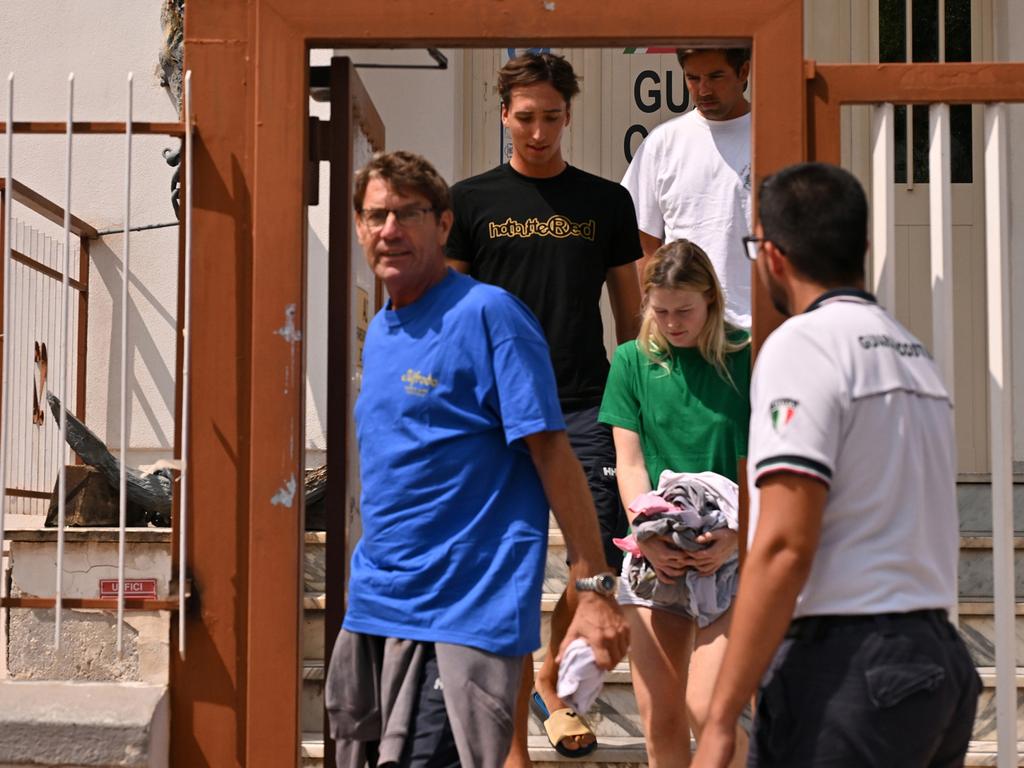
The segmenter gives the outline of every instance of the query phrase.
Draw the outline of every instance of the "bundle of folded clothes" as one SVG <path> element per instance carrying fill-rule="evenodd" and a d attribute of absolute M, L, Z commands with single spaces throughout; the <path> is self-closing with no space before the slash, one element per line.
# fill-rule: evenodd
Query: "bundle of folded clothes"
<path fill-rule="evenodd" d="M 653 567 L 644 557 L 637 543 L 656 536 L 665 538 L 681 550 L 696 551 L 711 545 L 695 541 L 702 534 L 725 527 L 738 530 L 738 488 L 736 483 L 714 472 L 678 473 L 667 470 L 661 473 L 657 490 L 638 496 L 628 507 L 634 514 L 632 533 L 624 539 L 614 539 L 615 544 L 630 555 L 623 576 L 636 595 L 659 605 L 681 608 L 685 614 L 695 619 L 699 627 L 706 627 L 727 611 L 736 592 L 738 571 L 738 558 L 735 552 L 714 574 L 702 575 L 692 568 L 671 583 L 665 583 L 659 580 Z"/>

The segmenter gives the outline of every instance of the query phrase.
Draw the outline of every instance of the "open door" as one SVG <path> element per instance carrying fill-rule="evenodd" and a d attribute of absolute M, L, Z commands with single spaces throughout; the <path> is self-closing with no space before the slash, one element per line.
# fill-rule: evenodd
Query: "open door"
<path fill-rule="evenodd" d="M 324 673 L 344 617 L 348 564 L 353 545 L 360 535 L 360 483 L 353 411 L 362 380 L 362 350 L 368 324 L 382 303 L 382 287 L 363 257 L 353 221 L 352 181 L 355 171 L 367 163 L 374 152 L 384 149 L 384 126 L 350 59 L 338 56 L 331 61 L 329 76 L 331 114 L 328 139 L 331 167 L 329 207 L 330 211 L 328 275 L 327 414 L 327 461 L 324 646 Z M 323 724 L 325 768 L 334 768 L 334 748 L 325 714 Z"/>

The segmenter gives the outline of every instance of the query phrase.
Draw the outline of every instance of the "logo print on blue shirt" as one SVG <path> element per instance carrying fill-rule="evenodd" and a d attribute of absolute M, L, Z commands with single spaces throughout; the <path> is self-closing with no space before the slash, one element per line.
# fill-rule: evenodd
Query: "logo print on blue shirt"
<path fill-rule="evenodd" d="M 430 391 L 438 385 L 438 380 L 432 375 L 425 375 L 410 368 L 401 377 L 406 393 L 412 395 L 422 397 L 426 396 Z"/>

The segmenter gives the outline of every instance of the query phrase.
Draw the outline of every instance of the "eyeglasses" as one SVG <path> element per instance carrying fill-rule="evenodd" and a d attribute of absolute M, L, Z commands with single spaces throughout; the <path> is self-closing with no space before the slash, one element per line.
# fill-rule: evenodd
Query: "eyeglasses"
<path fill-rule="evenodd" d="M 761 244 L 766 241 L 766 238 L 750 235 L 742 237 L 745 253 L 747 257 L 750 261 L 756 261 L 761 247 Z"/>
<path fill-rule="evenodd" d="M 399 209 L 377 208 L 363 209 L 360 213 L 360 218 L 372 233 L 378 231 L 384 227 L 390 214 L 394 214 L 396 223 L 403 228 L 416 226 L 422 223 L 426 215 L 434 211 L 433 207 L 424 207 L 410 206 Z"/>

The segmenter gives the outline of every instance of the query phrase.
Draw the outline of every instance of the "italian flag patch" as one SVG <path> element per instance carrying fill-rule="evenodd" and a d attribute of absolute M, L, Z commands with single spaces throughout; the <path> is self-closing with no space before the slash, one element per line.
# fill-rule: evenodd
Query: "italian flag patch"
<path fill-rule="evenodd" d="M 770 414 L 772 426 L 776 433 L 780 433 L 795 417 L 798 404 L 797 400 L 789 399 L 776 399 L 770 403 Z"/>

